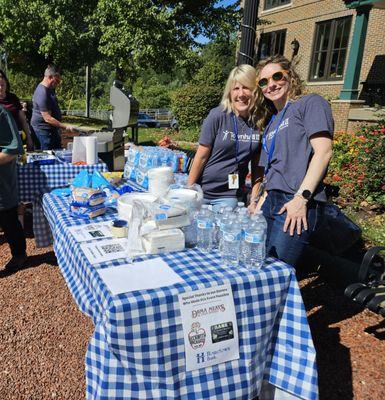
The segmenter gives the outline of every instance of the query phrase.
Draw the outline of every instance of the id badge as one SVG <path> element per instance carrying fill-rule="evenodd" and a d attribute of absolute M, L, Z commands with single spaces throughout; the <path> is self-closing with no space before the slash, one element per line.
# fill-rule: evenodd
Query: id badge
<path fill-rule="evenodd" d="M 228 175 L 228 185 L 229 189 L 239 189 L 239 174 L 237 173 L 233 173 Z"/>

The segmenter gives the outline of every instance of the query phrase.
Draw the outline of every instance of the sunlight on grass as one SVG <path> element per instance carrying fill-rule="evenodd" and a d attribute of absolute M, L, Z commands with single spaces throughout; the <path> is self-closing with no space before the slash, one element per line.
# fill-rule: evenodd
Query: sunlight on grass
<path fill-rule="evenodd" d="M 346 210 L 346 213 L 355 223 L 359 225 L 362 230 L 362 236 L 365 242 L 369 246 L 385 246 L 385 214 L 377 215 L 362 214 L 359 212 L 355 212 L 351 210 Z"/>

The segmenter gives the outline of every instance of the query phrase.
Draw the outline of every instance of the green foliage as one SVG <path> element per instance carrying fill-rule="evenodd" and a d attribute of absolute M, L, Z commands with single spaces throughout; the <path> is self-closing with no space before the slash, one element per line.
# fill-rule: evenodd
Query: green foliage
<path fill-rule="evenodd" d="M 168 86 L 158 81 L 160 80 L 155 76 L 147 80 L 142 78 L 138 78 L 134 85 L 133 90 L 133 94 L 138 99 L 141 108 L 169 108 L 171 102 L 170 97 Z"/>
<path fill-rule="evenodd" d="M 54 63 L 70 70 L 74 70 L 87 63 L 93 64 L 97 56 L 97 38 L 91 34 L 88 23 L 89 17 L 93 13 L 98 0 L 58 0 L 54 1 L 30 0 L 0 0 L 0 33 L 3 38 L 2 45 L 8 54 L 9 65 L 30 75 L 40 76 L 44 67 L 49 63 Z"/>
<path fill-rule="evenodd" d="M 370 126 L 363 126 L 359 131 L 354 134 L 338 133 L 335 135 L 333 155 L 330 165 L 327 182 L 336 185 L 340 188 L 341 201 L 355 205 L 359 205 L 363 201 L 370 203 L 375 203 L 382 207 L 385 206 L 385 121 L 382 121 L 377 124 Z"/>
<path fill-rule="evenodd" d="M 220 101 L 222 93 L 221 89 L 216 86 L 212 86 L 193 84 L 188 84 L 177 90 L 172 95 L 172 109 L 178 121 L 181 128 L 199 126 L 212 108 L 218 105 Z"/>
<path fill-rule="evenodd" d="M 39 80 L 31 76 L 25 74 L 21 72 L 11 71 L 13 70 L 8 70 L 8 78 L 10 82 L 11 92 L 15 93 L 20 99 L 27 100 L 32 100 L 32 95 Z"/>
<path fill-rule="evenodd" d="M 189 127 L 195 128 L 200 125 L 211 109 L 219 104 L 227 78 L 232 68 L 234 67 L 235 41 L 228 38 L 225 40 L 220 38 L 204 47 L 200 58 L 201 66 L 192 77 L 190 83 L 175 91 L 172 96 L 172 109 L 174 114 L 178 120 L 180 126 L 184 128 Z"/>
<path fill-rule="evenodd" d="M 227 75 L 220 64 L 214 60 L 211 60 L 204 64 L 199 70 L 193 78 L 193 83 L 198 85 L 202 85 L 207 84 L 205 85 L 221 87 L 223 86 L 225 81 L 226 81 Z"/>
<path fill-rule="evenodd" d="M 143 0 L 139 2 L 135 0 L 99 0 L 92 18 L 92 26 L 91 31 L 94 36 L 99 37 L 99 51 L 115 63 L 121 73 L 125 73 L 134 82 L 138 69 L 146 68 L 150 65 L 158 71 L 171 71 L 177 59 L 182 59 L 184 55 L 195 43 L 194 37 L 206 33 L 210 35 L 231 22 L 235 23 L 238 16 L 233 7 L 225 6 L 217 7 L 216 0 L 185 1 L 175 0 Z"/>

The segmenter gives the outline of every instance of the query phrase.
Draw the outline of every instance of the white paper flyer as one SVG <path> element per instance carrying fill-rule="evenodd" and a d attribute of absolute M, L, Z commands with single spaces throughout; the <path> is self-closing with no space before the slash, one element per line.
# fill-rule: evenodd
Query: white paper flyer
<path fill-rule="evenodd" d="M 95 264 L 110 261 L 121 258 L 127 258 L 127 254 L 126 250 L 128 245 L 126 237 L 121 239 L 107 239 L 98 241 L 94 241 L 86 243 L 82 243 L 80 246 L 83 251 L 91 264 Z"/>
<path fill-rule="evenodd" d="M 87 224 L 81 225 L 77 225 L 69 227 L 68 229 L 77 242 L 81 242 L 93 240 L 97 239 L 110 238 L 112 237 L 111 228 L 111 221 L 103 221 L 105 222 Z"/>
<path fill-rule="evenodd" d="M 179 295 L 179 302 L 181 313 L 184 336 L 186 363 L 186 370 L 190 371 L 232 360 L 239 359 L 239 345 L 237 323 L 232 290 L 230 284 L 227 284 L 196 291 L 187 292 Z"/>

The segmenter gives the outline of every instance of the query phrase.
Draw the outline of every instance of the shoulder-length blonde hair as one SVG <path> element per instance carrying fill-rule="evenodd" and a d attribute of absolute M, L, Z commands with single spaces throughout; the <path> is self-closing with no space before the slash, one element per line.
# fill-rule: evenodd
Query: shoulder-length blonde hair
<path fill-rule="evenodd" d="M 235 83 L 238 82 L 244 86 L 248 87 L 253 93 L 256 87 L 256 78 L 257 76 L 256 69 L 250 65 L 242 64 L 232 69 L 227 80 L 223 94 L 221 104 L 224 109 L 227 113 L 235 112 L 234 106 L 231 100 L 231 91 Z M 249 108 L 249 113 L 250 117 L 253 114 L 251 106 Z M 253 102 L 251 100 L 250 106 Z"/>
<path fill-rule="evenodd" d="M 259 62 L 256 68 L 257 80 L 258 80 L 261 72 L 264 67 L 269 64 L 279 64 L 281 68 L 287 72 L 289 76 L 289 86 L 288 99 L 292 100 L 296 100 L 302 96 L 302 82 L 299 76 L 296 72 L 291 62 L 283 56 L 279 55 L 275 55 Z M 260 129 L 264 128 L 274 112 L 276 111 L 273 103 L 264 96 L 260 87 L 257 84 L 253 94 L 253 98 L 251 107 L 253 110 L 253 116 L 252 118 L 255 125 Z"/>

